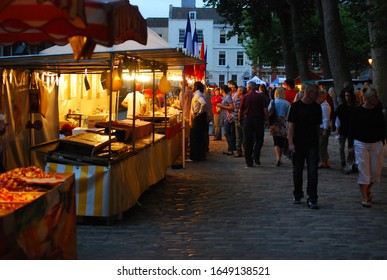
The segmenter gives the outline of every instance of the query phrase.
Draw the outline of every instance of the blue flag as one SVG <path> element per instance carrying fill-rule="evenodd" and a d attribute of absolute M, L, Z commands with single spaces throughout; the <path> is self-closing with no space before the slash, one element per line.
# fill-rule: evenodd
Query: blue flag
<path fill-rule="evenodd" d="M 191 22 L 190 24 L 190 22 L 189 13 L 187 16 L 187 22 L 185 34 L 184 43 L 184 49 L 191 52 L 191 53 L 193 52 L 192 43 Z"/>

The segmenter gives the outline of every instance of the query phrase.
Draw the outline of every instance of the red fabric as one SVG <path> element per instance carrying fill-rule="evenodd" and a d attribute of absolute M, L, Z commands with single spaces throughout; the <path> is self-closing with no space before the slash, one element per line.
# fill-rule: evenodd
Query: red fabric
<path fill-rule="evenodd" d="M 216 95 L 211 98 L 212 109 L 212 113 L 215 114 L 219 114 L 220 112 L 221 111 L 217 111 L 217 109 L 216 104 L 221 103 L 222 99 L 222 96 L 220 95 Z"/>
<path fill-rule="evenodd" d="M 59 0 L 45 1 L 39 3 L 35 0 L 14 0 L 1 6 L 0 15 L 0 43 L 4 45 L 11 45 L 18 42 L 22 42 L 33 44 L 44 42 L 52 42 L 58 45 L 64 45 L 68 43 L 68 38 L 76 36 L 86 37 L 94 43 L 110 47 L 115 44 L 119 44 L 129 40 L 134 40 L 142 44 L 146 44 L 147 40 L 147 25 L 145 20 L 139 11 L 137 6 L 131 6 L 127 0 L 111 0 L 108 2 L 104 2 L 93 0 L 80 0 L 82 6 L 80 7 L 76 0 L 67 0 L 66 6 L 62 9 L 51 2 L 59 3 Z M 69 11 L 70 6 L 78 8 L 76 12 Z M 66 2 L 60 1 L 61 5 Z M 84 10 L 85 18 L 82 14 Z"/>
<path fill-rule="evenodd" d="M 293 89 L 289 89 L 291 90 L 286 90 L 285 93 L 285 100 L 286 100 L 291 104 L 292 104 L 294 100 L 296 95 L 297 95 L 298 91 Z"/>

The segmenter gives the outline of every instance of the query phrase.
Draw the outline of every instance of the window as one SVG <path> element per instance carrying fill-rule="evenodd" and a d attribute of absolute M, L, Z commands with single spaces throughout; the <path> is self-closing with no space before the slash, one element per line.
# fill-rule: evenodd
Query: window
<path fill-rule="evenodd" d="M 243 37 L 242 36 L 238 36 L 237 41 L 238 44 L 241 45 L 243 44 Z"/>
<path fill-rule="evenodd" d="M 198 43 L 201 44 L 203 40 L 203 30 L 201 29 L 199 30 L 198 28 L 197 31 Z"/>
<path fill-rule="evenodd" d="M 220 76 L 219 74 L 219 86 L 223 86 L 225 83 L 225 75 L 221 74 Z"/>
<path fill-rule="evenodd" d="M 271 75 L 262 75 L 262 80 L 268 83 L 272 82 L 271 81 Z"/>
<path fill-rule="evenodd" d="M 221 29 L 220 32 L 220 39 L 219 43 L 221 44 L 225 44 L 226 42 L 226 31 L 223 29 Z"/>
<path fill-rule="evenodd" d="M 319 70 L 320 68 L 320 54 L 316 52 L 312 53 L 312 68 L 315 70 Z"/>
<path fill-rule="evenodd" d="M 231 80 L 236 82 L 237 84 L 238 80 L 237 75 L 233 74 L 235 75 L 231 75 Z"/>
<path fill-rule="evenodd" d="M 226 53 L 224 51 L 220 51 L 219 54 L 219 65 L 225 65 L 226 63 Z"/>
<path fill-rule="evenodd" d="M 266 62 L 262 64 L 262 68 L 271 68 L 271 62 Z"/>
<path fill-rule="evenodd" d="M 237 65 L 239 66 L 243 66 L 244 64 L 244 53 L 242 52 L 237 52 Z"/>
<path fill-rule="evenodd" d="M 189 16 L 190 20 L 196 20 L 196 11 L 191 11 L 190 13 L 189 11 Z"/>
<path fill-rule="evenodd" d="M 184 44 L 185 34 L 185 29 L 179 29 L 179 42 L 180 44 Z"/>

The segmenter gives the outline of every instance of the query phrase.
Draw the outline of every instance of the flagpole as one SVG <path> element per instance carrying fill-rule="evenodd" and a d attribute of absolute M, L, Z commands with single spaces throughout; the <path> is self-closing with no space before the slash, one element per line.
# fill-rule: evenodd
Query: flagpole
<path fill-rule="evenodd" d="M 185 162 L 186 156 L 186 148 L 185 141 L 186 143 L 185 134 L 185 127 L 186 123 L 185 116 L 185 102 L 186 84 L 185 70 L 183 67 L 183 74 L 182 72 L 183 77 L 182 90 L 182 102 L 181 100 L 182 108 L 182 165 L 184 169 L 186 164 Z"/>

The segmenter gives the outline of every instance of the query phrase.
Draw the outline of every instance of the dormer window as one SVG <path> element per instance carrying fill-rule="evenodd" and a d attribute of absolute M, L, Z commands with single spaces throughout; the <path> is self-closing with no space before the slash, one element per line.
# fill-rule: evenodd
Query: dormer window
<path fill-rule="evenodd" d="M 190 10 L 189 15 L 190 20 L 196 20 L 196 11 L 191 11 Z"/>

